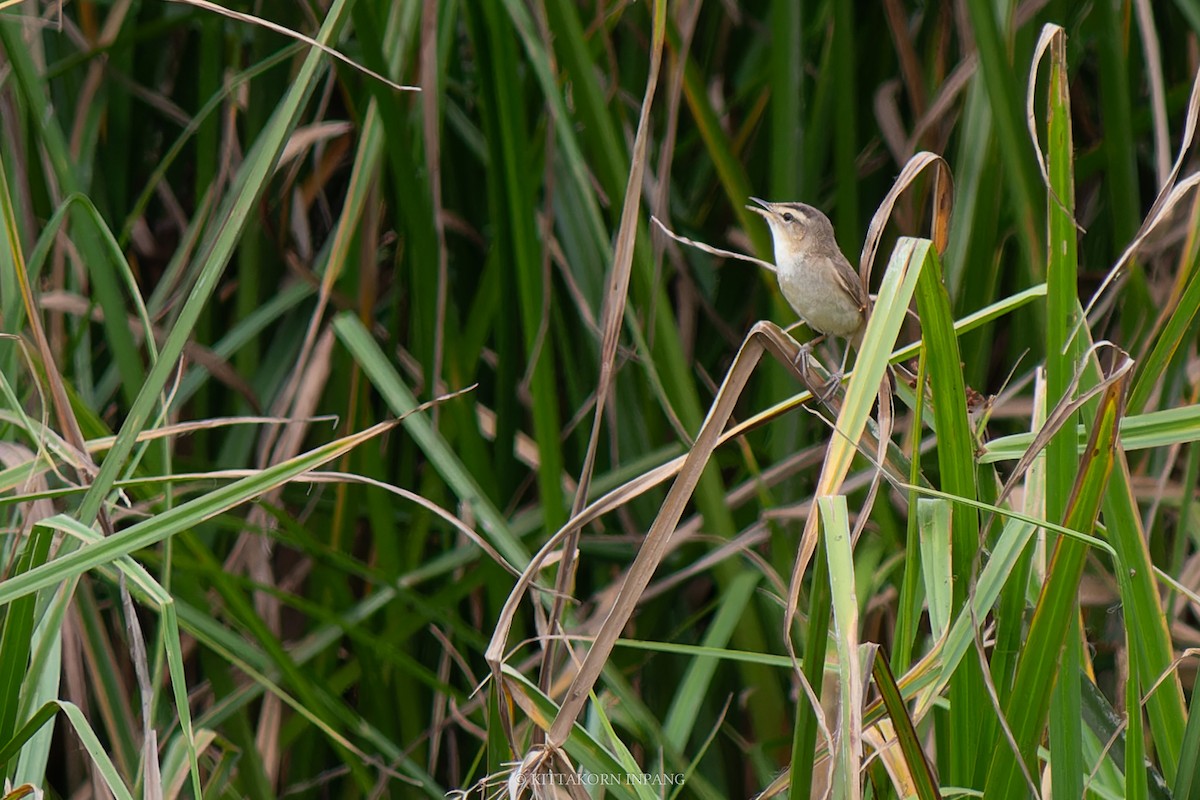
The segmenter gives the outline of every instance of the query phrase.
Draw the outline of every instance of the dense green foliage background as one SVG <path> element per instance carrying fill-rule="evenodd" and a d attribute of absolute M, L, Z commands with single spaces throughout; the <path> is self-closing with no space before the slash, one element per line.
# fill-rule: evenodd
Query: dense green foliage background
<path fill-rule="evenodd" d="M 927 395 L 900 384 L 892 451 L 877 500 L 867 488 L 879 465 L 860 454 L 843 485 L 828 466 L 853 452 L 802 400 L 795 373 L 767 358 L 737 402 L 734 419 L 760 423 L 708 460 L 677 532 L 606 666 L 564 751 L 591 773 L 686 774 L 682 787 L 612 785 L 605 796 L 718 798 L 771 793 L 928 797 L 934 785 L 1012 798 L 1051 786 L 1056 797 L 1200 797 L 1200 714 L 1193 712 L 1198 606 L 1198 218 L 1186 121 L 1197 66 L 1200 7 L 1179 2 L 922 3 L 501 0 L 228 4 L 272 26 L 195 2 L 9 3 L 0 12 L 0 316 L 0 512 L 3 516 L 0 657 L 0 772 L 54 796 L 439 797 L 459 788 L 491 797 L 538 742 L 607 612 L 746 334 L 758 320 L 795 323 L 768 270 L 669 241 L 649 220 L 709 245 L 771 259 L 769 232 L 744 206 L 750 194 L 825 208 L 852 263 L 896 177 L 919 150 L 944 157 L 954 200 L 944 253 L 916 244 L 912 270 L 889 256 L 898 236 L 929 236 L 934 185 L 925 172 L 897 199 L 871 283 L 917 312 L 892 345 L 928 342 L 911 369 L 933 379 Z M 564 526 L 581 534 L 565 611 L 543 590 L 516 605 L 502 692 L 484 655 L 520 569 Z M 819 726 L 788 655 L 789 583 L 817 494 L 843 496 L 863 535 L 835 553 L 837 504 L 826 508 L 789 637 L 828 713 Z M 881 645 L 862 705 L 849 709 L 848 657 L 862 641 Z M 1031 81 L 1037 42 L 1047 22 L 1064 30 Z M 572 642 L 542 659 L 552 610 Z M 906 700 L 879 706 L 889 662 Z M 978 392 L 991 418 L 966 417 L 962 385 Z M 1079 319 L 1136 235 L 1142 245 Z M 992 310 L 956 341 L 948 323 Z M 898 735 L 906 754 L 867 758 Z M 614 489 L 618 498 L 595 515 L 584 506 Z M 596 428 L 597 387 L 612 385 Z M 557 555 L 536 582 L 555 586 Z M 1032 470 L 1019 458 L 1047 448 Z"/>

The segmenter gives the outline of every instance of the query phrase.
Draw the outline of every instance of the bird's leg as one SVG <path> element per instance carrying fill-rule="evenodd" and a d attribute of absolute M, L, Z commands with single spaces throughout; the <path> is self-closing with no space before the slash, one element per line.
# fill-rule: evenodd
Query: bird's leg
<path fill-rule="evenodd" d="M 814 348 L 826 339 L 826 334 L 820 334 L 811 340 L 799 346 L 799 349 L 793 363 L 816 400 L 824 405 L 830 399 L 844 371 L 844 360 L 842 371 L 824 381 L 810 371 L 810 362 Z"/>
<path fill-rule="evenodd" d="M 848 338 L 839 367 L 836 373 L 831 375 L 825 391 L 819 399 L 823 403 L 831 397 L 834 391 L 845 375 L 850 351 L 853 348 L 856 352 L 861 348 L 863 336 L 863 331 L 861 329 Z"/>
<path fill-rule="evenodd" d="M 849 349 L 848 347 L 838 370 L 829 376 L 822 390 L 815 398 L 824 405 L 833 397 L 845 373 L 846 362 Z"/>
<path fill-rule="evenodd" d="M 845 374 L 851 345 L 847 344 L 839 367 L 836 372 L 830 375 L 824 385 L 820 392 L 814 392 L 815 398 L 821 403 L 827 405 L 827 401 L 831 399 Z"/>
<path fill-rule="evenodd" d="M 840 365 L 836 373 L 830 377 L 830 391 L 839 384 L 845 375 L 848 358 L 851 347 L 847 342 Z"/>

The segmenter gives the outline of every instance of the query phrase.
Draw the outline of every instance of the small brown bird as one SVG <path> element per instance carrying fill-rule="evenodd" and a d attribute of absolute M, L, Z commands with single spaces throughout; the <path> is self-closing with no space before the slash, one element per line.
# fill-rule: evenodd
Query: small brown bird
<path fill-rule="evenodd" d="M 845 338 L 857 349 L 861 343 L 868 305 L 868 296 L 859 278 L 837 245 L 832 224 L 826 215 L 814 207 L 801 203 L 772 203 L 751 196 L 756 206 L 745 206 L 764 217 L 772 232 L 778 281 L 784 298 L 811 329 L 821 335 L 801 352 L 806 357 L 809 349 L 827 335 Z M 848 346 L 838 377 L 844 370 L 849 351 Z"/>

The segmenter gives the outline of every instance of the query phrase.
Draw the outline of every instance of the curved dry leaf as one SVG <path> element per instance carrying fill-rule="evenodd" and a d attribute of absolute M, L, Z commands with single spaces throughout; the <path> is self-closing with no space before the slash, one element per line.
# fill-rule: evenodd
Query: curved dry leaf
<path fill-rule="evenodd" d="M 169 0 L 190 5 L 249 24 L 257 25 L 304 43 L 321 51 L 360 72 L 398 91 L 420 91 L 420 87 L 399 84 L 372 70 L 355 62 L 350 58 L 312 38 L 293 30 L 256 16 L 235 11 L 205 0 Z"/>
<path fill-rule="evenodd" d="M 712 255 L 746 261 L 766 269 L 772 272 L 776 272 L 776 266 L 772 263 L 747 255 L 714 247 L 701 242 L 696 241 L 675 233 L 666 227 L 664 223 L 655 216 L 651 216 L 651 221 L 655 224 L 669 237 L 681 243 L 695 248 Z"/>
<path fill-rule="evenodd" d="M 872 268 L 884 230 L 899 197 L 924 170 L 932 166 L 936 168 L 933 196 L 933 217 L 931 223 L 931 239 L 938 254 L 943 254 L 948 242 L 950 217 L 953 203 L 953 180 L 948 163 L 939 155 L 925 151 L 916 154 L 907 162 L 873 216 L 869 226 L 860 258 L 859 272 L 862 285 L 869 289 Z"/>

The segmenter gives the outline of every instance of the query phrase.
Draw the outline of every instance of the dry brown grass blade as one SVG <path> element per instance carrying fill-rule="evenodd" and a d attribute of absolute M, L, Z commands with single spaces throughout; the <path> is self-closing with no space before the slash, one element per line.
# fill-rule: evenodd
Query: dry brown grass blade
<path fill-rule="evenodd" d="M 959 96 L 968 86 L 978 67 L 978 57 L 976 53 L 971 53 L 961 61 L 942 83 L 930 106 L 914 125 L 905 148 L 909 152 L 915 151 L 918 142 L 933 128 L 946 122 L 947 118 L 952 115 Z"/>
<path fill-rule="evenodd" d="M 769 352 L 785 364 L 793 364 L 799 346 L 776 324 L 764 321 L 758 323 L 751 329 L 730 368 L 699 434 L 627 574 L 616 602 L 600 630 L 595 642 L 584 659 L 569 689 L 549 732 L 548 745 L 559 748 L 564 744 L 615 644 L 666 551 L 668 543 L 734 409 L 737 401 L 765 352 Z"/>
<path fill-rule="evenodd" d="M 873 97 L 873 108 L 876 122 L 885 146 L 895 161 L 899 163 L 907 160 L 908 154 L 909 138 L 906 133 L 898 103 L 898 97 L 902 85 L 897 78 L 884 83 L 878 88 Z"/>
<path fill-rule="evenodd" d="M 70 149 L 73 156 L 78 158 L 84 146 L 83 142 L 92 123 L 91 111 L 102 88 L 103 82 L 109 71 L 107 59 L 97 59 L 90 64 L 79 92 L 79 102 L 77 106 L 83 113 L 76 113 L 70 136 Z M 94 41 L 90 41 L 89 45 L 100 51 L 108 49 L 119 35 L 132 5 L 128 0 L 121 0 L 112 4 L 105 16 L 102 29 Z"/>
<path fill-rule="evenodd" d="M 685 453 L 643 473 L 597 498 L 580 511 L 578 515 L 570 521 L 569 525 L 582 528 L 628 503 L 678 474 L 687 458 Z M 813 392 L 805 390 L 785 401 L 776 404 L 755 414 L 722 433 L 717 442 L 718 448 L 791 412 L 814 398 Z M 880 462 L 885 470 L 892 470 L 901 484 L 905 481 L 903 473 L 891 460 Z M 556 535 L 555 542 L 560 541 L 566 530 L 566 526 Z M 867 434 L 868 444 L 878 438 Z"/>
<path fill-rule="evenodd" d="M 323 121 L 297 127 L 288 138 L 275 169 L 276 173 L 281 173 L 295 161 L 307 155 L 318 146 L 335 141 L 352 133 L 354 129 L 353 123 L 345 121 Z"/>
<path fill-rule="evenodd" d="M 658 83 L 665 35 L 665 0 L 655 2 L 654 32 L 649 71 L 631 158 L 631 163 L 613 261 L 603 301 L 602 321 L 603 333 L 600 358 L 600 370 L 591 432 L 572 507 L 572 518 L 576 518 L 586 504 L 600 439 L 604 412 L 614 379 L 617 347 L 625 312 L 639 221 L 642 187 L 650 135 L 650 114 Z M 556 596 L 549 619 L 549 633 L 555 633 L 563 610 L 562 596 L 570 592 L 573 586 L 580 525 L 571 527 L 565 540 L 556 582 Z M 557 650 L 557 641 L 551 637 L 544 651 L 540 680 L 544 689 L 548 687 Z"/>
<path fill-rule="evenodd" d="M 616 242 L 613 265 L 603 300 L 602 323 L 603 335 L 601 348 L 600 369 L 592 430 L 574 502 L 573 514 L 578 513 L 585 503 L 594 466 L 604 408 L 612 386 L 619 336 L 624 318 L 640 213 L 642 184 L 647 158 L 647 149 L 650 131 L 650 113 L 661 67 L 665 19 L 665 3 L 659 1 L 656 5 L 655 33 L 649 72 L 631 159 L 631 166 Z"/>
<path fill-rule="evenodd" d="M 905 87 L 911 103 L 913 116 L 918 118 L 923 114 L 928 102 L 924 85 L 925 79 L 923 67 L 917 55 L 907 23 L 906 13 L 900 0 L 886 0 L 883 4 L 888 20 L 888 28 L 895 44 Z"/>
<path fill-rule="evenodd" d="M 1045 155 L 1041 145 L 1037 129 L 1038 118 L 1035 107 L 1037 80 L 1040 64 L 1047 50 L 1056 43 L 1061 45 L 1065 39 L 1065 33 L 1061 27 L 1051 24 L 1043 26 L 1032 60 L 1032 66 L 1028 80 L 1026 98 L 1026 119 L 1028 131 L 1035 150 L 1035 155 L 1044 184 L 1049 188 L 1050 182 Z"/>
<path fill-rule="evenodd" d="M 668 212 L 672 170 L 679 125 L 679 110 L 682 103 L 685 67 L 702 5 L 701 0 L 690 0 L 690 2 L 677 2 L 671 5 L 674 11 L 674 25 L 679 34 L 678 45 L 671 50 L 671 66 L 669 70 L 665 92 L 666 119 L 661 143 L 655 190 L 651 211 L 656 216 L 665 216 Z M 652 237 L 657 284 L 665 242 L 657 237 Z"/>
<path fill-rule="evenodd" d="M 199 431 L 216 429 L 232 425 L 282 425 L 300 421 L 313 422 L 335 422 L 338 418 L 334 415 L 321 415 L 302 420 L 276 417 L 254 416 L 223 417 L 167 424 L 157 428 L 142 430 L 135 438 L 135 442 L 142 443 L 163 438 L 185 435 Z M 86 448 L 89 453 L 96 454 L 111 448 L 116 439 L 116 435 L 94 438 L 87 441 Z M 15 416 L 8 412 L 0 412 L 0 420 L 14 424 L 18 422 Z M 64 440 L 58 439 L 56 444 L 65 445 Z M 51 435 L 55 435 L 50 430 L 46 432 Z"/>
<path fill-rule="evenodd" d="M 1161 49 L 1152 11 L 1148 0 L 1134 0 L 1133 5 L 1138 22 L 1138 28 L 1143 47 L 1149 90 L 1154 136 L 1155 167 L 1160 183 L 1165 184 L 1168 178 L 1170 168 L 1169 139 Z"/>
<path fill-rule="evenodd" d="M 693 447 L 679 466 L 679 473 L 622 585 L 618 598 L 579 668 L 548 734 L 547 745 L 554 749 L 564 743 L 617 640 L 659 564 L 701 474 L 719 441 L 739 396 L 765 351 L 769 351 L 784 364 L 792 367 L 800 347 L 777 324 L 761 321 L 750 331 L 730 368 Z M 554 549 L 582 520 L 582 513 L 542 546 L 507 599 L 485 655 L 497 684 L 502 686 L 501 669 L 506 657 L 506 644 L 517 609 L 541 568 Z M 864 255 L 866 264 L 873 258 L 884 224 L 899 193 L 929 164 L 945 165 L 939 156 L 922 152 L 909 163 L 873 223 L 873 232 Z M 934 241 L 944 248 L 948 220 L 950 184 L 947 170 L 946 180 L 938 180 L 935 187 Z M 847 459 L 833 471 L 823 471 L 826 488 L 843 480 L 851 462 Z M 670 476 L 675 466 L 672 462 L 644 477 L 651 486 Z M 797 567 L 802 575 L 816 542 L 807 535 Z M 667 234 L 712 253 L 714 249 L 677 237 L 656 220 Z M 639 481 L 623 488 L 629 494 L 642 492 Z M 588 507 L 592 513 L 601 514 L 604 502 Z M 817 517 L 811 514 L 806 531 L 815 524 Z M 752 259 L 732 253 L 719 253 L 747 260 Z M 625 500 L 610 498 L 614 506 Z M 790 610 L 794 619 L 794 601 Z"/>
<path fill-rule="evenodd" d="M 1038 124 L 1035 103 L 1037 80 L 1039 67 L 1047 50 L 1054 48 L 1054 63 L 1065 63 L 1065 52 L 1066 40 L 1064 28 L 1053 24 L 1046 24 L 1043 28 L 1037 44 L 1027 85 L 1026 121 L 1045 188 L 1064 213 L 1071 217 L 1075 227 L 1082 233 L 1083 229 L 1075 219 L 1072 208 L 1062 202 L 1055 192 L 1049 176 L 1045 158 L 1037 132 Z M 1068 340 L 1073 340 L 1074 332 Z"/>
<path fill-rule="evenodd" d="M 331 301 L 335 301 L 335 286 L 345 267 L 345 260 L 353 238 L 362 234 L 366 202 L 358 198 L 370 196 L 367 190 L 377 179 L 375 164 L 378 158 L 377 151 L 360 149 L 355 157 L 347 190 L 348 202 L 338 217 L 334 232 L 328 261 L 319 282 L 316 305 L 311 314 L 299 352 L 295 359 L 291 373 L 284 387 L 279 393 L 273 407 L 281 415 L 287 415 L 310 365 L 318 334 L 325 319 L 325 313 Z M 368 105 L 362 127 L 370 128 L 377 119 L 376 101 L 372 99 Z M 274 445 L 274 432 L 270 432 L 261 449 L 268 450 Z M 177 2 L 190 2 L 193 0 L 173 0 Z M 435 385 L 430 391 L 439 391 Z"/>

